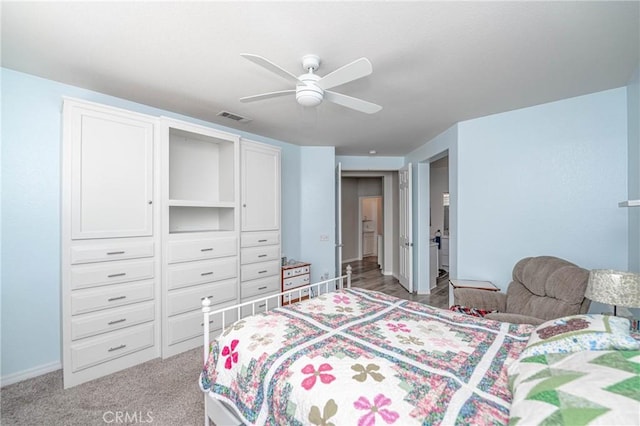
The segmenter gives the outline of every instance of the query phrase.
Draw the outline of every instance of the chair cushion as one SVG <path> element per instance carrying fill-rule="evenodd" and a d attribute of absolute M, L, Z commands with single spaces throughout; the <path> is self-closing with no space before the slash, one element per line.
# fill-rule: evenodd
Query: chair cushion
<path fill-rule="evenodd" d="M 507 302 L 506 311 L 532 316 L 546 320 L 580 313 L 583 304 L 589 273 L 588 271 L 560 258 L 549 256 L 524 258 L 515 265 L 513 272 L 513 280 L 507 290 Z"/>

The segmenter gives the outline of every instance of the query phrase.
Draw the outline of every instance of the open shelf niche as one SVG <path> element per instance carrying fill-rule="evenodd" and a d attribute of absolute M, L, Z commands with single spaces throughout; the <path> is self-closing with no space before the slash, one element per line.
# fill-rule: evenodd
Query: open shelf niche
<path fill-rule="evenodd" d="M 225 138 L 226 134 L 213 131 L 205 133 L 198 133 L 174 127 L 169 127 L 169 233 L 222 231 L 232 231 L 236 229 L 235 216 L 236 201 L 235 196 L 235 149 L 234 140 Z"/>

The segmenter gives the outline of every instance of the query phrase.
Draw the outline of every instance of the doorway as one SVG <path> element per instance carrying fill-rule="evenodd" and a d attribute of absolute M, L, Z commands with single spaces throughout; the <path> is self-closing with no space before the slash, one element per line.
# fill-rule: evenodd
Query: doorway
<path fill-rule="evenodd" d="M 383 200 L 382 196 L 360 196 L 359 222 L 360 226 L 359 232 L 360 236 L 359 258 L 363 259 L 367 257 L 373 257 L 380 267 L 382 263 L 381 254 L 382 256 L 384 235 L 383 224 Z"/>
<path fill-rule="evenodd" d="M 362 232 L 363 218 L 361 212 L 362 208 L 359 197 L 379 197 L 381 206 L 378 210 L 376 225 L 378 237 L 375 243 L 376 254 L 379 258 L 378 262 L 383 275 L 391 275 L 397 278 L 398 252 L 396 247 L 398 243 L 398 171 L 342 171 L 340 181 L 340 203 L 340 217 L 341 237 L 340 241 L 341 259 L 342 264 L 361 261 L 362 257 Z"/>

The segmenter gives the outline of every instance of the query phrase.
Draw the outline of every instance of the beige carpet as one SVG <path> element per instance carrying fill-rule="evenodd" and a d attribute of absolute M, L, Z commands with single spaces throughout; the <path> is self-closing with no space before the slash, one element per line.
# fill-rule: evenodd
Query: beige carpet
<path fill-rule="evenodd" d="M 168 425 L 202 425 L 204 420 L 203 395 L 198 386 L 198 377 L 202 364 L 201 347 L 165 360 L 157 359 L 123 371 L 65 390 L 62 386 L 62 370 L 57 371 L 5 387 L 0 390 L 1 408 L 0 424 L 5 425 L 86 425 L 131 424 Z"/>

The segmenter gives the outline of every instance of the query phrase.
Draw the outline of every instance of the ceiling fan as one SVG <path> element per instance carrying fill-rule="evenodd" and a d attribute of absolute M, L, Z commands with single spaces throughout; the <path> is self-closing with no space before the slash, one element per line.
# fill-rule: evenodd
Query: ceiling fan
<path fill-rule="evenodd" d="M 331 102 L 368 114 L 376 113 L 383 108 L 379 105 L 339 93 L 328 90 L 334 87 L 353 81 L 371 74 L 373 70 L 370 60 L 364 58 L 360 58 L 322 77 L 314 73 L 319 68 L 320 58 L 316 55 L 305 55 L 302 59 L 302 67 L 308 72 L 297 77 L 284 69 L 263 57 L 252 54 L 240 54 L 246 59 L 272 72 L 290 82 L 296 84 L 296 88 L 240 98 L 240 102 L 251 102 L 271 98 L 295 94 L 297 102 L 302 106 L 313 107 L 318 105 L 324 100 Z"/>

